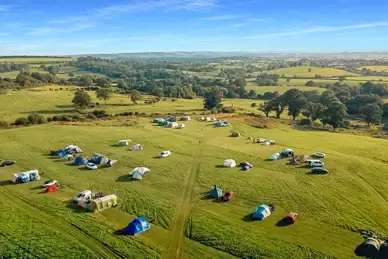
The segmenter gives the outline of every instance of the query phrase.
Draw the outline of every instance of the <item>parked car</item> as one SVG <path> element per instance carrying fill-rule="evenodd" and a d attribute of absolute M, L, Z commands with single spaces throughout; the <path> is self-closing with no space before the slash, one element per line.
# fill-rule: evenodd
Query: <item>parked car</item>
<path fill-rule="evenodd" d="M 86 169 L 87 168 L 91 170 L 96 170 L 97 169 L 97 165 L 96 165 L 93 163 L 87 163 L 86 165 Z"/>
<path fill-rule="evenodd" d="M 294 212 L 290 212 L 283 220 L 287 222 L 288 223 L 294 223 L 296 220 L 298 216 L 298 214 Z"/>
<path fill-rule="evenodd" d="M 42 187 L 46 188 L 53 185 L 58 185 L 58 182 L 55 180 L 50 179 L 50 180 L 45 181 L 42 186 Z"/>
<path fill-rule="evenodd" d="M 312 168 L 319 167 L 323 167 L 324 165 L 324 163 L 319 160 L 312 160 L 308 161 L 309 163 L 309 167 Z"/>
<path fill-rule="evenodd" d="M 3 167 L 10 166 L 16 163 L 16 161 L 7 160 L 7 161 L 2 162 L 0 166 Z"/>
<path fill-rule="evenodd" d="M 325 153 L 317 152 L 318 153 L 314 153 L 312 156 L 312 157 L 317 158 L 325 158 Z"/>
<path fill-rule="evenodd" d="M 89 190 L 84 190 L 86 191 L 83 191 L 79 193 L 73 198 L 73 202 L 77 202 L 81 199 L 87 199 L 91 198 L 92 194 L 93 193 Z"/>
<path fill-rule="evenodd" d="M 232 199 L 233 197 L 233 193 L 231 190 L 230 192 L 226 192 L 224 196 L 223 197 L 224 201 L 228 201 Z"/>
<path fill-rule="evenodd" d="M 314 167 L 316 168 L 312 168 L 311 171 L 312 173 L 319 174 L 327 174 L 329 171 L 328 170 L 323 168 L 324 167 Z"/>

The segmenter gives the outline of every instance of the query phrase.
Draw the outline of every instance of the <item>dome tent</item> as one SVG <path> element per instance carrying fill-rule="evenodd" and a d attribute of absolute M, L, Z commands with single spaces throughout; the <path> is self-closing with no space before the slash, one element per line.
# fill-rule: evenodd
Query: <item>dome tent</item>
<path fill-rule="evenodd" d="M 74 164 L 76 166 L 86 165 L 88 161 L 87 159 L 81 156 L 79 156 L 75 159 Z"/>
<path fill-rule="evenodd" d="M 131 149 L 134 151 L 139 151 L 143 149 L 142 145 L 141 144 L 138 144 L 134 145 Z"/>
<path fill-rule="evenodd" d="M 119 142 L 118 140 L 117 146 L 128 146 L 130 141 L 132 140 L 120 140 Z"/>
<path fill-rule="evenodd" d="M 216 198 L 218 198 L 222 196 L 223 194 L 223 192 L 221 188 L 218 188 L 215 184 L 214 187 L 211 191 L 211 197 Z"/>
<path fill-rule="evenodd" d="M 150 171 L 151 170 L 145 167 L 137 167 L 131 171 L 130 176 L 132 176 L 132 178 L 138 180 L 142 180 L 145 174 L 146 173 Z"/>
<path fill-rule="evenodd" d="M 232 168 L 230 167 L 235 167 L 236 165 L 236 164 L 235 160 L 231 159 L 227 159 L 225 160 L 224 161 L 224 166 L 227 167 Z"/>
<path fill-rule="evenodd" d="M 58 190 L 58 189 L 57 185 L 52 185 L 48 187 L 45 189 L 46 194 L 48 192 L 54 192 Z"/>
<path fill-rule="evenodd" d="M 261 204 L 256 210 L 252 216 L 254 219 L 263 220 L 271 214 L 271 210 L 269 206 L 264 204 Z"/>
<path fill-rule="evenodd" d="M 121 232 L 124 234 L 132 235 L 136 235 L 140 233 L 144 232 L 150 229 L 150 226 L 146 219 L 143 217 L 139 217 L 135 219 Z"/>

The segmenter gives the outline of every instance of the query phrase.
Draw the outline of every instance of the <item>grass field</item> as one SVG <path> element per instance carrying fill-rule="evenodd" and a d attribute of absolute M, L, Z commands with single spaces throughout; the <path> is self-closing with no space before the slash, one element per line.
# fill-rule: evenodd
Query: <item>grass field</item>
<path fill-rule="evenodd" d="M 61 58 L 57 57 L 52 58 L 48 57 L 17 57 L 19 58 L 11 57 L 7 58 L 3 57 L 1 59 L 0 57 L 0 62 L 4 62 L 21 63 L 32 63 L 30 64 L 37 63 L 43 63 L 58 62 L 73 61 L 76 59 L 72 58 L 65 57 Z"/>
<path fill-rule="evenodd" d="M 283 75 L 283 74 L 287 77 L 292 77 L 295 75 L 298 77 L 312 77 L 312 78 L 317 74 L 326 77 L 350 76 L 353 76 L 357 74 L 350 73 L 343 70 L 332 68 L 328 68 L 312 67 L 306 66 L 304 67 L 294 67 L 284 68 L 273 70 L 269 70 L 268 73 L 278 74 L 279 75 Z M 311 72 L 309 72 L 309 69 L 311 69 Z"/>
<path fill-rule="evenodd" d="M 73 72 L 74 76 L 72 77 L 75 77 L 85 75 L 98 75 L 97 73 L 85 71 L 76 71 L 76 68 L 72 67 L 63 67 L 65 68 L 61 68 L 60 72 L 57 75 L 57 77 L 67 79 L 71 78 L 70 77 L 68 74 L 69 72 Z M 0 73 L 0 77 L 2 78 L 5 78 L 16 79 L 17 75 L 21 72 L 17 71 L 13 71 L 9 72 L 6 72 Z M 30 67 L 29 70 L 29 72 L 34 72 L 45 73 L 49 73 L 36 67 Z"/>
<path fill-rule="evenodd" d="M 179 248 L 183 258 L 264 258 L 355 258 L 353 251 L 362 241 L 362 237 L 354 231 L 358 229 L 373 229 L 384 235 L 388 234 L 388 229 L 384 222 L 388 215 L 387 202 L 388 184 L 386 163 L 388 155 L 381 152 L 386 145 L 385 140 L 335 133 L 302 131 L 279 125 L 270 129 L 258 129 L 248 126 L 256 120 L 249 117 L 236 117 L 229 120 L 232 124 L 231 128 L 213 128 L 210 123 L 193 121 L 186 122 L 187 127 L 182 130 L 163 128 L 153 125 L 146 119 L 139 119 L 133 127 L 43 125 L 2 131 L 0 138 L 3 147 L 0 151 L 0 159 L 17 159 L 17 166 L 0 169 L 0 192 L 3 198 L 0 202 L 3 209 L 0 218 L 10 224 L 0 224 L 0 255 L 21 258 L 33 257 L 44 258 L 63 256 L 71 258 L 160 258 Z M 79 169 L 67 163 L 45 155 L 49 150 L 59 148 L 71 143 L 79 145 L 88 156 L 93 152 L 99 152 L 119 161 L 114 167 L 90 171 Z M 120 206 L 97 214 L 81 213 L 70 208 L 67 203 L 79 190 L 88 189 L 118 194 Z M 293 168 L 284 160 L 273 162 L 265 161 L 270 156 L 286 147 L 293 148 L 297 154 L 310 154 L 317 151 L 325 152 L 328 156 L 323 160 L 330 171 L 329 175 L 310 175 L 307 168 Z M 44 173 L 44 179 L 55 178 L 68 186 L 56 193 L 42 194 L 39 186 L 41 182 L 12 185 L 7 182 L 13 172 L 35 168 Z M 115 231 L 126 226 L 131 219 L 143 215 L 151 220 L 151 230 L 136 237 L 115 236 Z M 226 191 L 232 190 L 236 197 L 228 203 L 220 203 L 206 197 L 206 193 L 216 183 Z M 260 203 L 275 203 L 277 210 L 263 222 L 250 220 L 250 215 Z M 227 158 L 250 162 L 256 167 L 245 173 L 236 168 L 228 169 L 218 167 Z M 147 166 L 152 170 L 143 181 L 131 182 L 124 177 L 135 166 Z M 117 140 L 127 138 L 144 145 L 144 151 L 136 152 L 112 146 Z M 297 211 L 300 216 L 295 225 L 280 228 L 275 224 L 290 211 Z M 278 145 L 266 147 L 246 141 L 247 136 L 274 139 Z M 172 150 L 172 157 L 162 160 L 152 158 L 162 150 Z M 242 138 L 229 138 L 232 128 L 242 133 Z M 50 238 L 55 232 L 55 239 Z"/>
<path fill-rule="evenodd" d="M 51 116 L 59 114 L 65 114 L 76 113 L 75 108 L 71 103 L 74 93 L 74 87 L 70 86 L 63 86 L 63 89 L 68 89 L 68 91 L 65 90 L 59 91 L 60 86 L 47 86 L 32 89 L 28 91 L 14 91 L 0 95 L 0 100 L 2 108 L 0 111 L 0 120 L 13 121 L 19 117 L 25 117 L 32 112 L 36 112 L 45 116 Z M 169 99 L 150 105 L 144 103 L 144 101 L 140 101 L 138 105 L 133 104 L 128 96 L 115 94 L 112 99 L 108 100 L 106 106 L 103 101 L 97 99 L 94 92 L 88 92 L 93 99 L 93 102 L 98 102 L 102 105 L 97 109 L 105 109 L 108 113 L 137 112 L 143 112 L 148 114 L 153 113 L 165 113 L 178 112 L 182 113 L 195 112 L 199 113 L 203 111 L 203 99 L 186 100 L 182 99 Z M 257 100 L 235 99 L 225 99 L 223 102 L 224 106 L 229 106 L 234 105 L 238 112 L 257 112 L 257 109 L 251 107 L 252 102 L 260 103 L 261 101 Z M 50 88 L 59 90 L 57 91 L 49 91 Z"/>
<path fill-rule="evenodd" d="M 360 71 L 362 68 L 366 68 L 369 69 L 373 71 L 382 72 L 388 72 L 388 66 L 363 66 L 365 67 L 360 67 Z"/>

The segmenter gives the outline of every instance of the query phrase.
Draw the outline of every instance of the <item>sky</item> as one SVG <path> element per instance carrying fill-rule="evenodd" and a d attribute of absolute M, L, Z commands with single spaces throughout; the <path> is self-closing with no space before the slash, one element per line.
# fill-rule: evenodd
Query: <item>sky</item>
<path fill-rule="evenodd" d="M 303 52 L 376 51 L 388 51 L 388 1 L 384 0 L 239 0 L 72 0 L 0 0 L 0 55 L 56 55 L 143 52 L 200 51 Z"/>

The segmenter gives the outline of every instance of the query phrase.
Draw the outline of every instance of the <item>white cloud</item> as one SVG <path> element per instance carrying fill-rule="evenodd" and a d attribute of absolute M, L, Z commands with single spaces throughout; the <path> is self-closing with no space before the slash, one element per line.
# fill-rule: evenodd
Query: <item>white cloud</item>
<path fill-rule="evenodd" d="M 114 5 L 94 10 L 94 12 L 100 15 L 111 15 L 122 12 L 138 12 L 151 10 L 157 8 L 164 8 L 168 10 L 177 10 L 182 9 L 195 11 L 196 10 L 210 9 L 216 6 L 216 0 L 145 0 L 141 1 L 133 1 L 132 3 L 126 4 Z"/>
<path fill-rule="evenodd" d="M 228 20 L 238 18 L 242 16 L 228 15 L 221 15 L 223 16 L 219 16 L 205 17 L 198 19 L 201 20 L 206 20 L 210 21 L 217 20 Z"/>
<path fill-rule="evenodd" d="M 374 23 L 369 23 L 359 24 L 344 26 L 322 26 L 306 28 L 307 29 L 292 30 L 283 32 L 279 32 L 268 34 L 256 35 L 244 37 L 247 39 L 265 38 L 276 37 L 289 36 L 293 35 L 306 34 L 324 32 L 331 32 L 348 30 L 359 29 L 368 28 L 383 27 L 388 26 L 388 22 L 378 22 Z"/>
<path fill-rule="evenodd" d="M 79 31 L 87 29 L 93 27 L 93 25 L 91 24 L 77 24 L 73 26 L 68 28 L 50 27 L 44 27 L 34 28 L 27 34 L 30 35 L 37 36 L 53 34 L 60 33 L 66 33 Z"/>
<path fill-rule="evenodd" d="M 0 5 L 0 12 L 8 12 L 12 9 L 16 7 L 15 5 Z"/>
<path fill-rule="evenodd" d="M 49 21 L 48 23 L 58 24 L 62 24 L 78 22 L 87 20 L 88 18 L 84 16 L 76 16 L 72 17 L 69 17 L 61 19 L 53 20 Z"/>

